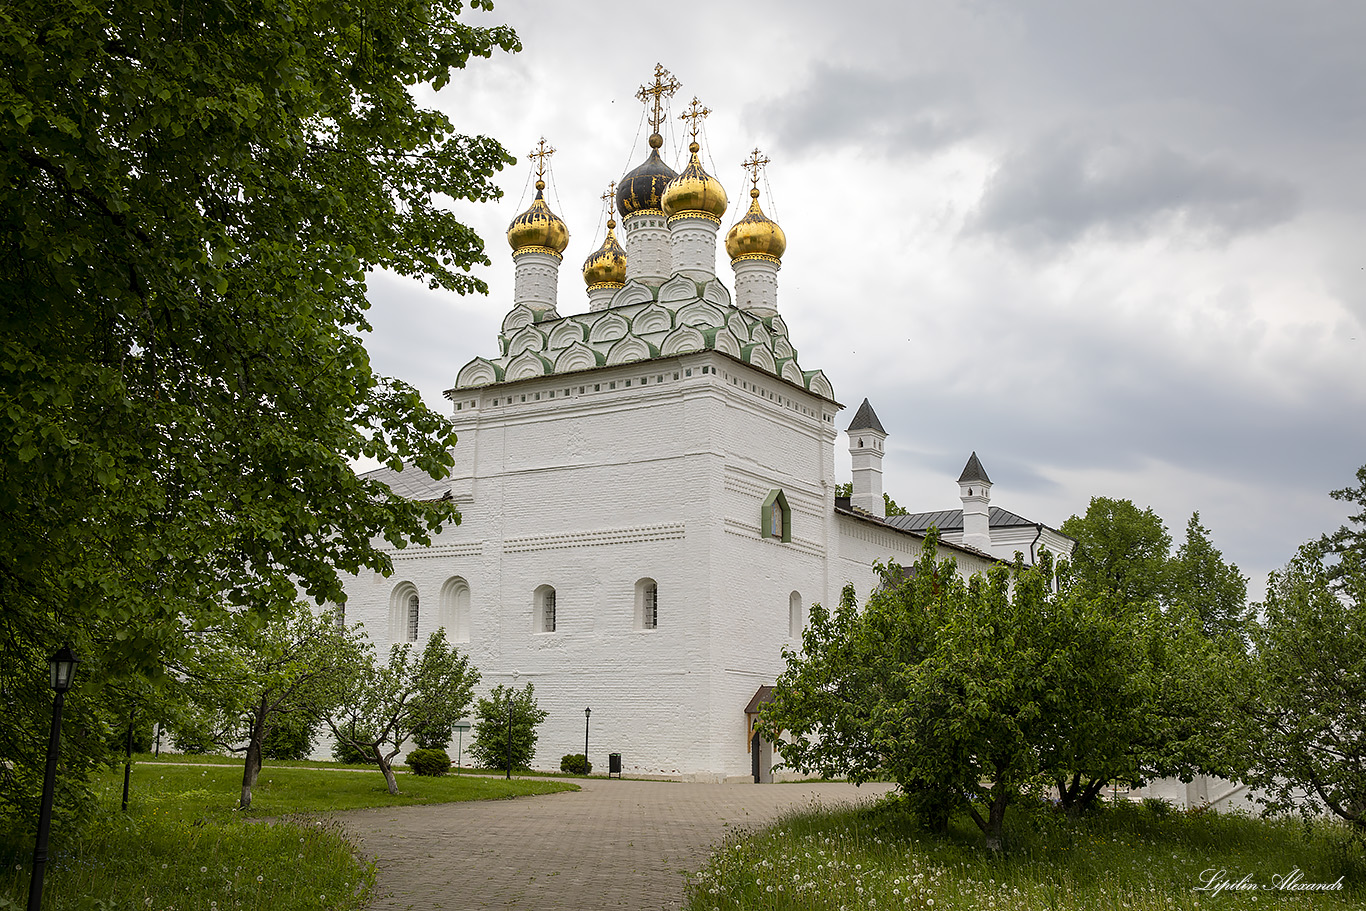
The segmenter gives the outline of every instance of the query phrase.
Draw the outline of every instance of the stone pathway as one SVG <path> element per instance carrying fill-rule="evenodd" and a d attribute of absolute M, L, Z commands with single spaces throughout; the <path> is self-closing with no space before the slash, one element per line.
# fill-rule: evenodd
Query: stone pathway
<path fill-rule="evenodd" d="M 732 830 L 757 827 L 816 801 L 830 805 L 873 799 L 889 791 L 890 785 L 853 786 L 841 783 L 709 784 L 593 779 L 580 781 L 581 791 L 522 798 L 416 807 L 367 809 L 336 814 L 350 835 L 379 866 L 379 897 L 372 907 L 378 911 L 454 911 L 458 909 L 517 909 L 521 911 L 612 909 L 663 911 L 682 907 L 684 874 L 701 868 L 713 846 Z"/>

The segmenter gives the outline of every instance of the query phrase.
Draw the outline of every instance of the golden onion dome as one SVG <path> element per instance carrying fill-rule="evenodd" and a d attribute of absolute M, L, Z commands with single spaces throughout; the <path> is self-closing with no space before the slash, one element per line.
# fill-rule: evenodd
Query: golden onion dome
<path fill-rule="evenodd" d="M 785 234 L 777 223 L 768 218 L 761 210 L 758 199 L 761 192 L 756 187 L 751 190 L 752 201 L 747 214 L 733 226 L 728 233 L 725 245 L 728 255 L 734 260 L 747 256 L 763 256 L 777 260 L 781 258 L 786 246 Z"/>
<path fill-rule="evenodd" d="M 701 164 L 698 154 L 701 146 L 694 140 L 689 147 L 691 155 L 689 166 L 667 186 L 662 198 L 662 207 L 666 215 L 673 216 L 685 213 L 701 213 L 719 220 L 724 213 L 728 204 L 726 193 L 718 180 L 706 173 Z"/>
<path fill-rule="evenodd" d="M 664 144 L 661 135 L 656 132 L 649 137 L 650 155 L 644 163 L 626 175 L 619 183 L 616 194 L 617 209 L 623 218 L 641 210 L 657 210 L 661 208 L 661 195 L 670 182 L 679 175 L 660 159 L 658 150 Z"/>
<path fill-rule="evenodd" d="M 583 266 L 584 281 L 589 287 L 605 285 L 621 285 L 625 283 L 626 269 L 626 254 L 614 235 L 615 221 L 609 219 L 607 234 L 603 244 L 587 258 Z"/>
<path fill-rule="evenodd" d="M 537 193 L 532 205 L 512 221 L 506 234 L 514 253 L 539 248 L 560 255 L 568 245 L 569 233 L 564 222 L 550 210 L 544 199 L 545 182 L 538 179 L 535 185 Z"/>

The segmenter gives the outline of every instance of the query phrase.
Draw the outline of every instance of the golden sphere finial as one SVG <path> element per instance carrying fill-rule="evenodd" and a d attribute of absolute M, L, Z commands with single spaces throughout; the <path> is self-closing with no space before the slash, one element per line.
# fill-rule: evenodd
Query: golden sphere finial
<path fill-rule="evenodd" d="M 648 140 L 649 147 L 656 150 L 662 147 L 663 143 L 663 137 L 658 133 L 652 133 Z"/>

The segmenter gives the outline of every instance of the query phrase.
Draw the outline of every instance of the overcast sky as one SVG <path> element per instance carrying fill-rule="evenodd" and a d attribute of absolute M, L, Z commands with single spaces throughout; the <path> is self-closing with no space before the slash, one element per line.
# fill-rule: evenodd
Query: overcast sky
<path fill-rule="evenodd" d="M 559 313 L 588 309 L 580 268 L 605 231 L 599 195 L 647 153 L 637 90 L 660 62 L 682 83 L 665 149 L 674 167 L 687 137 L 677 116 L 694 94 L 713 111 L 705 126 L 704 161 L 732 199 L 722 231 L 743 213 L 749 185 L 739 163 L 756 144 L 770 157 L 764 206 L 788 235 L 777 300 L 804 369 L 824 369 L 842 405 L 841 428 L 866 395 L 888 431 L 885 489 L 912 511 L 957 507 L 956 477 L 974 449 L 994 482 L 992 503 L 1055 527 L 1098 495 L 1129 499 L 1159 512 L 1177 542 L 1193 509 L 1260 598 L 1267 571 L 1284 564 L 1300 543 L 1344 522 L 1348 510 L 1327 493 L 1350 483 L 1366 455 L 1366 3 L 1154 0 L 1127 4 L 1018 0 L 644 4 L 594 3 L 503 3 L 476 21 L 511 23 L 525 44 L 521 54 L 474 61 L 440 93 L 422 92 L 464 132 L 496 136 L 520 162 L 500 175 L 501 203 L 457 209 L 485 239 L 493 266 L 479 269 L 490 296 L 461 298 L 383 274 L 373 278 L 370 348 L 377 370 L 413 383 L 443 413 L 458 368 L 475 356 L 492 356 L 513 289 L 506 224 L 530 202 L 528 152 L 542 135 L 557 148 L 548 199 L 572 232 L 560 276 Z M 841 433 L 836 480 L 849 480 L 846 441 Z M 718 273 L 734 287 L 723 251 Z"/>

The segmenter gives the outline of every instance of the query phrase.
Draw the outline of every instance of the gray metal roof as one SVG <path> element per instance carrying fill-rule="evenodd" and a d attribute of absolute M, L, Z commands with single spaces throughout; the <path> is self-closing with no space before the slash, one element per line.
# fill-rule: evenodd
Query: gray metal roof
<path fill-rule="evenodd" d="M 887 517 L 886 523 L 905 531 L 925 532 L 931 527 L 936 527 L 941 531 L 957 531 L 963 529 L 963 510 L 945 510 Z M 999 507 L 991 506 L 988 513 L 989 528 L 999 528 L 1025 526 L 1034 527 L 1036 523 Z"/>
<path fill-rule="evenodd" d="M 866 396 L 846 430 L 850 431 L 871 429 L 880 433 L 887 434 Z"/>
<path fill-rule="evenodd" d="M 977 455 L 974 450 L 971 455 L 959 479 L 959 483 L 971 481 L 983 482 L 990 484 L 991 482 L 980 462 Z"/>
<path fill-rule="evenodd" d="M 449 481 L 442 481 L 434 479 L 424 472 L 409 465 L 399 472 L 386 467 L 363 473 L 361 477 L 367 480 L 375 480 L 385 484 L 397 495 L 406 499 L 421 501 L 440 500 L 450 495 L 451 487 Z"/>

